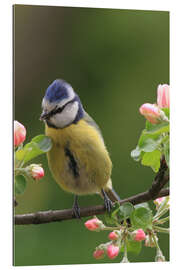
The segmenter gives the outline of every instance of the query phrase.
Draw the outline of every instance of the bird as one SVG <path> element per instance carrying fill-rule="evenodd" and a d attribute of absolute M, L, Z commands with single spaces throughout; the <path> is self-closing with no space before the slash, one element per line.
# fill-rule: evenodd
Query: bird
<path fill-rule="evenodd" d="M 48 164 L 53 177 L 55 180 L 63 190 L 74 194 L 73 211 L 75 217 L 80 218 L 80 208 L 78 202 L 78 196 L 80 195 L 99 194 L 104 200 L 104 204 L 107 211 L 110 212 L 113 206 L 113 202 L 120 200 L 120 198 L 113 188 L 111 179 L 112 163 L 103 138 L 100 128 L 85 110 L 78 95 L 69 83 L 61 79 L 55 79 L 48 87 L 42 100 L 42 112 L 40 118 L 45 124 L 45 134 L 52 139 L 52 148 L 47 154 Z"/>

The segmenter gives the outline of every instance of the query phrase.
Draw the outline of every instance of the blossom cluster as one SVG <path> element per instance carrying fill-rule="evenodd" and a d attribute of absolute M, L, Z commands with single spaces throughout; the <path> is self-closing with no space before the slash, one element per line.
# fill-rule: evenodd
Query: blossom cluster
<path fill-rule="evenodd" d="M 157 89 L 157 103 L 155 104 L 146 103 L 142 105 L 139 109 L 140 113 L 150 122 L 153 124 L 157 124 L 161 122 L 163 120 L 168 120 L 165 116 L 164 112 L 161 109 L 170 107 L 170 89 L 169 85 L 165 84 L 162 85 L 160 84 Z"/>
<path fill-rule="evenodd" d="M 50 150 L 52 146 L 52 142 L 50 138 L 47 136 L 43 134 L 36 136 L 29 142 L 25 144 L 24 143 L 26 139 L 26 128 L 22 124 L 17 121 L 14 121 L 14 188 L 15 196 L 18 195 L 23 194 L 27 186 L 27 181 L 32 180 L 33 180 L 38 183 L 39 179 L 40 179 L 44 177 L 44 170 L 41 164 L 32 163 L 31 160 L 42 154 L 46 153 Z M 16 200 L 16 204 L 17 206 L 17 202 Z"/>
<path fill-rule="evenodd" d="M 22 124 L 17 121 L 14 121 L 14 146 L 17 147 L 22 147 L 22 143 L 25 141 L 26 137 L 26 129 Z M 37 180 L 41 179 L 44 175 L 44 171 L 41 165 L 36 164 L 32 164 L 30 165 L 24 169 L 24 172 L 35 180 Z M 16 169 L 17 170 L 19 166 L 17 164 Z"/>
<path fill-rule="evenodd" d="M 118 255 L 120 251 L 122 238 L 123 238 L 124 230 L 123 232 L 124 228 L 122 226 L 119 230 L 115 230 L 110 232 L 108 236 L 109 240 L 111 240 L 111 241 L 104 244 L 100 244 L 95 250 L 93 254 L 94 258 L 97 259 L 101 259 L 106 255 L 111 259 L 115 259 Z M 95 218 L 89 220 L 85 222 L 85 226 L 88 230 L 93 231 L 98 231 L 108 228 L 102 223 L 101 219 L 100 221 L 97 217 L 93 217 Z M 130 236 L 131 236 L 132 240 L 138 241 L 138 242 L 142 241 L 146 239 L 146 235 L 144 231 L 141 229 L 137 229 L 139 230 L 134 230 L 133 232 L 129 232 Z"/>
<path fill-rule="evenodd" d="M 122 263 L 129 262 L 127 255 L 128 249 L 128 245 L 130 246 L 132 242 L 137 243 L 137 244 L 132 245 L 138 248 L 140 244 L 144 241 L 144 245 L 147 247 L 156 247 L 157 251 L 155 259 L 157 261 L 164 261 L 165 259 L 159 246 L 158 241 L 157 232 L 165 232 L 168 230 L 164 228 L 158 228 L 156 224 L 162 224 L 168 221 L 168 217 L 162 219 L 158 219 L 165 213 L 169 210 L 169 197 L 161 197 L 154 200 L 154 203 L 156 207 L 156 213 L 152 219 L 152 223 L 147 224 L 146 229 L 142 228 L 135 229 L 136 226 L 139 223 L 140 219 L 145 217 L 139 215 L 137 218 L 137 224 L 136 223 L 128 225 L 126 221 L 120 222 L 119 226 L 111 227 L 106 226 L 102 221 L 95 216 L 91 219 L 90 219 L 85 222 L 85 226 L 88 230 L 98 232 L 105 230 L 110 230 L 110 233 L 108 235 L 109 242 L 103 243 L 96 247 L 93 253 L 93 257 L 96 259 L 102 259 L 106 256 L 112 260 L 116 258 L 121 252 L 124 252 L 124 257 L 123 255 Z"/>

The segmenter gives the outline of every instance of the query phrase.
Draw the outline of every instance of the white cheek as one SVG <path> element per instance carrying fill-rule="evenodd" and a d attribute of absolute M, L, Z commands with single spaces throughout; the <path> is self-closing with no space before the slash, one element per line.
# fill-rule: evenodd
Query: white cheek
<path fill-rule="evenodd" d="M 78 112 L 79 106 L 77 101 L 72 103 L 67 104 L 67 105 L 62 112 L 57 114 L 52 117 L 51 118 L 50 120 L 56 127 L 61 128 L 62 128 L 72 123 L 76 117 L 76 116 Z"/>

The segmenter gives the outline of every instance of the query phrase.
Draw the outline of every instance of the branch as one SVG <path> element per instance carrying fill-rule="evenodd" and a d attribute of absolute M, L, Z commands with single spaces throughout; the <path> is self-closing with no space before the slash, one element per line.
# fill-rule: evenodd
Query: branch
<path fill-rule="evenodd" d="M 169 194 L 169 188 L 166 188 L 162 189 L 169 180 L 169 176 L 165 176 L 165 173 L 168 167 L 167 166 L 164 156 L 163 156 L 161 160 L 161 163 L 160 168 L 157 174 L 156 175 L 151 188 L 147 191 L 127 198 L 119 201 L 120 205 L 126 202 L 130 202 L 134 205 L 152 200 L 153 200 L 159 197 L 168 196 Z M 41 211 L 34 213 L 24 214 L 15 216 L 15 225 L 19 225 L 38 224 L 54 222 L 72 219 L 76 218 L 73 213 L 72 209 L 67 209 L 63 210 L 57 210 Z M 80 209 L 81 218 L 82 217 L 86 217 L 95 215 L 104 214 L 106 210 L 104 205 L 96 205 L 98 206 L 85 207 Z"/>
<path fill-rule="evenodd" d="M 165 158 L 166 157 L 162 156 L 160 168 L 158 172 L 155 177 L 154 182 L 153 180 L 152 186 L 149 190 L 149 192 L 151 196 L 152 199 L 155 199 L 157 194 L 159 193 L 159 192 L 165 185 L 169 180 L 169 176 L 165 176 L 166 171 L 168 168 L 166 163 Z"/>
<path fill-rule="evenodd" d="M 64 210 L 55 210 L 43 211 L 39 212 L 20 215 L 16 215 L 15 218 L 15 225 L 39 224 L 53 222 L 61 221 L 65 220 L 74 219 L 75 217 L 73 213 L 72 209 L 68 209 Z M 120 205 L 126 202 L 130 202 L 135 205 L 144 202 L 160 197 L 167 196 L 169 195 L 169 188 L 164 188 L 166 189 L 163 189 L 155 195 L 151 192 L 147 191 L 119 201 Z M 106 210 L 105 209 L 104 205 L 98 205 L 96 206 L 86 207 L 80 209 L 81 213 L 81 217 L 86 217 L 95 215 L 104 214 Z"/>

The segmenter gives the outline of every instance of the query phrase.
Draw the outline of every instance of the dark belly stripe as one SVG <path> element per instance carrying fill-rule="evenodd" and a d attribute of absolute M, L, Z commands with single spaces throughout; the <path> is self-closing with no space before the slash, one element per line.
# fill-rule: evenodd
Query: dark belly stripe
<path fill-rule="evenodd" d="M 69 164 L 68 162 L 69 167 L 72 172 L 74 177 L 76 178 L 79 177 L 79 171 L 77 163 L 72 153 L 68 147 L 66 147 L 65 150 L 65 154 L 69 159 Z"/>

